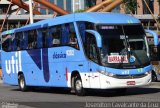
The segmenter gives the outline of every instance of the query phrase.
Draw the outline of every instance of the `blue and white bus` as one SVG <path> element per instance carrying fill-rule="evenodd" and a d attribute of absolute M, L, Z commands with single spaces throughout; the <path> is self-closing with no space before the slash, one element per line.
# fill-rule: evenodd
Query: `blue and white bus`
<path fill-rule="evenodd" d="M 151 73 L 152 67 L 150 63 L 149 56 L 149 50 L 146 35 L 140 21 L 134 17 L 123 14 L 107 13 L 76 13 L 49 19 L 45 20 L 19 28 L 3 32 L 2 37 L 3 44 L 2 45 L 2 61 L 3 79 L 4 83 L 14 85 L 19 85 L 20 89 L 24 92 L 30 86 L 62 87 L 65 87 L 73 89 L 77 95 L 84 95 L 86 89 L 115 89 L 125 93 L 126 88 L 133 87 L 138 87 L 150 84 L 151 80 Z"/>

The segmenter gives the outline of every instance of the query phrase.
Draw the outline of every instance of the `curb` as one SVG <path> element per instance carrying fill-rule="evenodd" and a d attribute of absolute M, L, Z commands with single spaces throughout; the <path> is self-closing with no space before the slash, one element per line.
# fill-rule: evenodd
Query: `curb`
<path fill-rule="evenodd" d="M 3 80 L 0 79 L 0 84 L 3 83 Z"/>

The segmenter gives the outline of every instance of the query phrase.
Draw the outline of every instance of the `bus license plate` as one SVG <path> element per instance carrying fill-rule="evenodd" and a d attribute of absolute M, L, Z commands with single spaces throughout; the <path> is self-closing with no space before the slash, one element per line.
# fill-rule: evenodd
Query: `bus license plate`
<path fill-rule="evenodd" d="M 127 81 L 127 85 L 135 85 L 135 81 Z"/>

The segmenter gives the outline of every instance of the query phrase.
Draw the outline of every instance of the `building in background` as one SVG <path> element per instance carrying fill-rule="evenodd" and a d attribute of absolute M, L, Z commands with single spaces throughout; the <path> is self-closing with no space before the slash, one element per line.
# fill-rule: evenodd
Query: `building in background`
<path fill-rule="evenodd" d="M 93 6 L 105 0 L 47 0 L 50 2 L 55 4 L 70 13 L 76 12 L 80 10 L 84 10 Z M 29 14 L 25 10 L 21 9 L 17 13 L 18 8 L 16 5 L 12 5 L 10 10 L 9 12 L 8 19 L 5 23 L 4 28 L 3 26 L 3 31 L 6 30 L 19 27 L 24 26 L 29 18 Z M 140 19 L 145 27 L 149 27 L 152 29 L 157 29 L 155 28 L 156 26 L 155 22 L 153 19 L 143 0 L 137 0 L 137 7 L 135 12 L 134 13 L 135 16 Z M 42 7 L 40 8 L 36 8 L 36 10 L 40 11 L 42 15 L 38 16 L 34 15 L 34 20 L 35 22 L 41 20 L 51 18 L 53 17 L 54 11 L 45 7 L 44 5 L 38 4 L 38 7 Z M 11 3 L 6 0 L 0 0 L 0 26 L 1 26 L 9 5 Z M 159 0 L 146 0 L 152 12 L 154 13 L 155 17 L 159 16 L 160 8 L 158 1 Z M 124 7 L 123 3 L 122 5 L 116 7 L 112 12 L 119 13 L 126 13 Z M 22 0 L 27 3 L 29 1 L 27 0 Z"/>
<path fill-rule="evenodd" d="M 0 3 L 0 15 L 5 14 L 7 11 L 9 4 L 9 2 L 5 0 L 1 0 Z"/>

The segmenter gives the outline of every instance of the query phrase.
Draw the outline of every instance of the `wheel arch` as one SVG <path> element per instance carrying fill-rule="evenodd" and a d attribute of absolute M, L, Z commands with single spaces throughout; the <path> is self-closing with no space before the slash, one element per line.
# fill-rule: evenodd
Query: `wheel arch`
<path fill-rule="evenodd" d="M 75 70 L 71 72 L 70 83 L 72 88 L 74 85 L 74 78 L 77 76 L 79 76 L 81 80 L 81 76 L 79 71 L 77 70 Z"/>
<path fill-rule="evenodd" d="M 23 75 L 25 74 L 21 71 L 19 71 L 18 74 L 18 79 L 19 81 L 19 76 L 23 74 Z"/>

